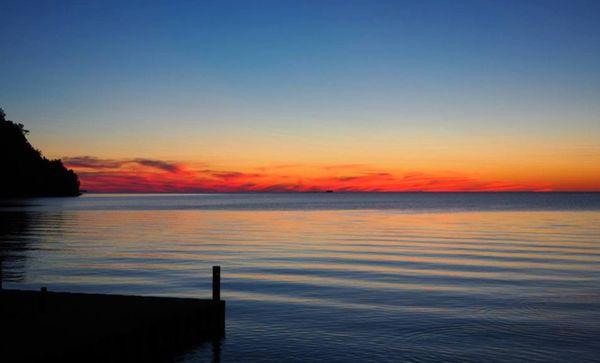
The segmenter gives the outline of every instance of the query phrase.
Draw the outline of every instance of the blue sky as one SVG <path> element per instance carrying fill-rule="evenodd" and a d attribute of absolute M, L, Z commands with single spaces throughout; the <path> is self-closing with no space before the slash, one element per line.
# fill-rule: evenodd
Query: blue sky
<path fill-rule="evenodd" d="M 566 144 L 580 146 L 596 154 L 600 135 L 600 1 L 197 1 L 131 2 L 5 1 L 0 4 L 0 38 L 2 42 L 0 102 L 12 119 L 23 121 L 33 132 L 31 137 L 52 156 L 74 156 L 82 153 L 114 157 L 135 152 L 154 157 L 211 158 L 228 152 L 227 162 L 245 159 L 244 152 L 229 152 L 231 140 L 257 145 L 275 139 L 284 144 L 298 144 L 293 151 L 301 153 L 305 144 L 309 156 L 329 147 L 348 153 L 362 142 L 376 157 L 378 143 L 411 143 L 420 138 L 428 145 L 487 144 L 496 135 L 503 135 L 502 143 L 516 145 L 528 140 L 543 149 Z M 168 149 L 171 143 L 185 145 L 179 154 Z M 268 149 L 255 157 L 269 162 Z M 382 148 L 380 156 L 392 151 Z"/>

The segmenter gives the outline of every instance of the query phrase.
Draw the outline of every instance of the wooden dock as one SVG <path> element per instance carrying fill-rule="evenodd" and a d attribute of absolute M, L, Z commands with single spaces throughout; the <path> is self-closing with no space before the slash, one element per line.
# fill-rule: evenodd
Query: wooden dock
<path fill-rule="evenodd" d="M 170 360 L 174 353 L 198 343 L 223 338 L 225 330 L 225 301 L 220 299 L 220 268 L 216 265 L 213 269 L 213 299 L 200 299 L 55 292 L 43 288 L 39 291 L 10 290 L 0 289 L 0 309 L 2 337 L 0 341 L 0 362 L 29 361 L 155 361 Z"/>

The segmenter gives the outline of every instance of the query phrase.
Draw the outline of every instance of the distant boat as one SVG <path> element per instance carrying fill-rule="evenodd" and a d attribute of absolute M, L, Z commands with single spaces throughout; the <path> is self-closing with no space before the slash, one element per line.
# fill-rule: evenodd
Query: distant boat
<path fill-rule="evenodd" d="M 331 190 L 326 190 L 325 193 L 332 193 L 335 191 Z"/>

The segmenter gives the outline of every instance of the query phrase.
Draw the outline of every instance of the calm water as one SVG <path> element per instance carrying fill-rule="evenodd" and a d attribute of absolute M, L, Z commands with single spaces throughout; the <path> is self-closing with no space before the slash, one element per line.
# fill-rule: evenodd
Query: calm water
<path fill-rule="evenodd" d="M 78 198 L 35 199 L 0 203 L 0 237 L 6 286 L 16 288 L 37 289 L 43 284 L 54 290 L 202 297 L 210 297 L 210 266 L 220 264 L 223 269 L 223 297 L 228 301 L 227 334 L 220 347 L 221 361 L 296 361 L 600 361 L 600 194 L 332 194 L 107 195 L 88 195 Z M 204 344 L 180 357 L 184 361 L 211 361 L 214 347 Z"/>

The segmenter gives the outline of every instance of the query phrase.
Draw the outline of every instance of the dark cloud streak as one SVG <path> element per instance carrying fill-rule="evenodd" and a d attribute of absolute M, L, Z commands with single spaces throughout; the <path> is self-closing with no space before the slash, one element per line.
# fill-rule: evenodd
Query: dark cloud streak
<path fill-rule="evenodd" d="M 169 172 L 174 173 L 180 170 L 179 165 L 175 163 L 168 162 L 160 160 L 151 159 L 137 158 L 130 161 L 146 166 L 152 167 L 163 170 Z"/>
<path fill-rule="evenodd" d="M 167 172 L 174 173 L 178 172 L 180 169 L 179 164 L 166 161 L 155 159 L 142 158 L 126 159 L 104 159 L 91 156 L 78 156 L 74 157 L 66 157 L 62 158 L 63 163 L 68 166 L 74 168 L 105 169 L 116 169 L 121 167 L 126 164 L 134 163 L 137 164 L 162 170 Z"/>

